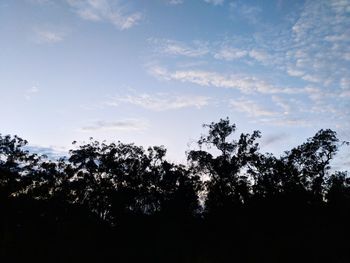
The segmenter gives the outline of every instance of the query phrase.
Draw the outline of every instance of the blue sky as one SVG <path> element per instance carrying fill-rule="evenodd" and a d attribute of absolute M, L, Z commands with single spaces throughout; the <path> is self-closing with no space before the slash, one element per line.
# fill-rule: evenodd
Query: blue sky
<path fill-rule="evenodd" d="M 131 142 L 144 146 L 166 145 L 170 160 L 185 161 L 185 151 L 195 147 L 195 142 L 204 131 L 200 125 L 227 117 L 238 126 L 238 132 L 251 132 L 257 129 L 262 132 L 261 149 L 278 155 L 312 136 L 321 128 L 330 128 L 337 131 L 340 139 L 350 140 L 350 0 L 304 1 L 168 0 L 131 1 L 115 0 L 1 0 L 0 5 L 0 46 L 1 134 L 17 134 L 29 140 L 33 148 L 63 152 L 70 148 L 73 140 L 83 141 L 91 137 L 101 140 Z M 336 167 L 350 167 L 350 149 L 343 149 L 337 160 Z"/>

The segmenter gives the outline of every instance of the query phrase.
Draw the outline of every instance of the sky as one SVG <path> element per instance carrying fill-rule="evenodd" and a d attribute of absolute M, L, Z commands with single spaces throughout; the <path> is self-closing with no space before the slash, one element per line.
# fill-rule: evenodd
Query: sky
<path fill-rule="evenodd" d="M 341 140 L 350 140 L 350 0 L 277 1 L 223 0 L 157 0 L 137 1 L 115 0 L 0 0 L 0 7 L 0 133 L 18 135 L 28 140 L 32 150 L 54 154 L 61 154 L 72 148 L 71 141 L 88 141 L 89 137 L 99 140 L 130 142 L 143 146 L 164 145 L 168 150 L 168 159 L 178 162 L 186 162 L 185 152 L 196 148 L 196 142 L 205 131 L 201 125 L 228 117 L 237 127 L 237 134 L 260 129 L 262 136 L 260 143 L 262 152 L 271 152 L 279 156 L 286 150 L 301 144 L 321 129 L 334 129 Z M 350 170 L 350 150 L 344 146 L 335 162 L 336 168 Z"/>

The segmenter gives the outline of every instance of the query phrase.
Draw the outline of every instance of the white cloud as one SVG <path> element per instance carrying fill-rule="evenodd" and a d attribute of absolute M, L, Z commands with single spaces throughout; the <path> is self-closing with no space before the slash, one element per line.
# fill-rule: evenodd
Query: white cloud
<path fill-rule="evenodd" d="M 218 52 L 214 54 L 214 58 L 219 59 L 230 61 L 241 58 L 247 56 L 248 52 L 245 50 L 240 49 L 226 46 L 227 47 L 222 47 Z"/>
<path fill-rule="evenodd" d="M 312 126 L 313 123 L 306 119 L 299 117 L 286 117 L 282 118 L 268 119 L 263 120 L 263 122 L 271 124 L 278 126 L 290 126 L 294 127 L 299 126 L 304 126 L 304 127 L 308 126 Z"/>
<path fill-rule="evenodd" d="M 264 50 L 260 49 L 244 49 L 223 43 L 213 43 L 201 41 L 193 41 L 189 43 L 166 39 L 150 39 L 149 42 L 154 45 L 155 49 L 159 54 L 163 54 L 177 56 L 183 56 L 191 58 L 198 58 L 206 56 L 204 55 L 209 55 L 216 59 L 220 60 L 231 61 L 244 58 L 249 57 L 265 65 L 273 63 L 273 57 L 269 53 Z"/>
<path fill-rule="evenodd" d="M 81 9 L 83 10 L 78 10 L 77 12 L 81 18 L 82 18 L 86 20 L 95 21 L 101 21 L 102 19 L 100 15 L 92 10 L 86 9 Z"/>
<path fill-rule="evenodd" d="M 230 8 L 231 18 L 234 19 L 238 18 L 242 18 L 249 22 L 249 23 L 256 24 L 258 21 L 259 16 L 261 12 L 262 11 L 260 7 L 246 4 L 244 1 L 235 1 L 230 3 Z"/>
<path fill-rule="evenodd" d="M 50 0 L 27 0 L 29 3 L 41 5 L 48 4 L 52 4 L 52 1 Z"/>
<path fill-rule="evenodd" d="M 136 25 L 142 18 L 142 14 L 138 12 L 131 13 L 126 11 L 124 7 L 120 3 L 120 1 L 102 0 L 67 0 L 67 2 L 76 12 L 80 17 L 86 20 L 95 21 L 107 21 L 116 26 L 118 29 L 123 30 L 128 29 Z"/>
<path fill-rule="evenodd" d="M 251 118 L 251 121 L 265 124 L 275 126 L 311 126 L 317 123 L 317 118 L 309 117 L 313 114 L 318 115 L 318 113 L 312 111 L 314 110 L 309 108 L 306 115 L 303 106 L 301 102 L 294 99 L 282 99 L 280 96 L 272 96 L 272 100 L 278 108 L 273 108 L 260 105 L 256 100 L 249 99 L 245 99 L 231 100 L 230 103 L 231 107 L 236 111 L 244 113 Z"/>
<path fill-rule="evenodd" d="M 287 88 L 275 86 L 265 81 L 252 76 L 238 75 L 226 75 L 215 72 L 204 71 L 196 70 L 179 70 L 172 72 L 170 72 L 163 68 L 158 66 L 154 66 L 149 69 L 149 72 L 156 77 L 161 79 L 168 80 L 175 80 L 183 82 L 187 82 L 197 84 L 201 86 L 209 86 L 221 88 L 230 88 L 239 90 L 244 93 L 255 93 L 272 94 L 281 93 L 292 94 L 304 92 L 302 89 L 294 88 Z"/>
<path fill-rule="evenodd" d="M 220 5 L 222 5 L 223 4 L 225 0 L 202 0 L 205 2 L 209 4 L 211 4 L 215 6 Z M 183 4 L 184 2 L 184 0 L 167 0 L 168 3 L 172 5 L 176 5 Z"/>
<path fill-rule="evenodd" d="M 39 88 L 35 86 L 32 86 L 31 88 L 27 90 L 27 93 L 31 94 L 36 93 L 40 92 L 39 91 Z"/>
<path fill-rule="evenodd" d="M 250 57 L 260 62 L 264 63 L 268 63 L 270 59 L 270 57 L 266 52 L 261 50 L 256 50 L 254 49 L 250 51 L 249 54 Z"/>
<path fill-rule="evenodd" d="M 185 1 L 183 0 L 169 0 L 169 2 L 168 3 L 172 5 L 178 5 L 183 3 Z"/>
<path fill-rule="evenodd" d="M 196 84 L 202 86 L 234 89 L 244 93 L 246 97 L 252 94 L 265 94 L 267 101 L 269 95 L 277 115 L 267 115 L 273 112 L 252 105 L 250 116 L 256 116 L 260 121 L 268 124 L 291 126 L 295 125 L 308 126 L 322 123 L 329 124 L 349 121 L 349 117 L 343 114 L 349 106 L 350 88 L 348 77 L 350 73 L 350 33 L 349 29 L 350 19 L 350 0 L 334 0 L 316 2 L 308 0 L 301 4 L 296 4 L 300 9 L 299 13 L 294 12 L 291 16 L 279 25 L 267 27 L 260 18 L 261 9 L 238 0 L 230 4 L 231 14 L 239 19 L 245 19 L 252 23 L 261 22 L 257 27 L 262 30 L 256 33 L 249 39 L 243 36 L 236 36 L 206 43 L 206 51 L 202 53 L 191 53 L 196 50 L 194 42 L 173 42 L 180 45 L 169 46 L 169 50 L 163 47 L 163 54 L 169 54 L 189 57 L 191 66 L 187 68 L 181 68 L 177 61 L 167 68 L 155 65 L 148 68 L 149 72 L 160 80 L 173 81 Z M 220 67 L 215 67 L 218 71 L 210 70 L 213 57 L 220 61 Z M 236 60 L 246 64 L 241 67 L 229 62 Z M 237 74 L 229 74 L 227 70 L 239 70 Z M 264 70 L 268 77 L 261 77 Z M 250 72 L 259 72 L 259 77 L 255 75 Z M 282 86 L 278 83 L 293 83 Z M 159 63 L 165 63 L 162 56 Z M 256 103 L 253 96 L 250 102 Z M 279 81 L 273 82 L 274 77 Z M 292 81 L 288 76 L 294 77 Z M 214 61 L 216 66 L 219 61 Z"/>
<path fill-rule="evenodd" d="M 298 115 L 304 112 L 310 111 L 309 110 L 310 106 L 309 105 L 305 106 L 305 101 L 299 100 L 293 97 L 288 96 L 274 95 L 271 98 L 272 102 L 281 109 L 283 110 L 279 113 L 281 113 L 286 116 L 294 115 Z"/>
<path fill-rule="evenodd" d="M 271 57 L 266 51 L 262 50 L 251 49 L 251 50 L 246 49 L 242 49 L 231 47 L 229 47 L 225 46 L 227 47 L 222 47 L 218 52 L 214 54 L 214 58 L 219 59 L 230 61 L 237 59 L 243 58 L 248 56 L 253 59 L 261 63 L 266 64 L 273 62 Z"/>
<path fill-rule="evenodd" d="M 212 42 L 195 40 L 187 43 L 179 41 L 168 39 L 158 39 L 152 38 L 148 40 L 154 47 L 155 51 L 159 54 L 162 54 L 176 56 L 183 56 L 191 58 L 201 58 L 207 55 L 212 57 L 219 60 L 230 61 L 246 58 L 250 58 L 259 62 L 265 65 L 272 64 L 274 63 L 273 56 L 263 49 L 241 48 L 237 45 L 225 43 L 225 41 Z M 251 64 L 251 61 L 244 60 L 244 63 Z"/>
<path fill-rule="evenodd" d="M 170 78 L 168 71 L 164 68 L 160 66 L 156 65 L 150 65 L 147 70 L 149 74 L 155 77 L 160 80 L 171 80 L 171 76 Z"/>
<path fill-rule="evenodd" d="M 147 129 L 148 125 L 147 121 L 135 119 L 125 119 L 127 120 L 109 121 L 97 121 L 92 123 L 92 124 L 85 126 L 80 129 L 80 131 L 85 132 L 109 131 L 141 131 Z"/>
<path fill-rule="evenodd" d="M 350 52 L 346 52 L 343 56 L 344 60 L 350 61 Z"/>
<path fill-rule="evenodd" d="M 160 53 L 165 54 L 177 56 L 196 57 L 200 57 L 206 55 L 209 51 L 209 50 L 206 44 L 200 41 L 194 41 L 190 44 L 186 44 L 179 41 L 170 40 L 166 39 L 151 39 L 150 42 L 154 44 L 156 46 L 156 50 Z"/>
<path fill-rule="evenodd" d="M 222 5 L 223 4 L 225 0 L 202 0 L 205 2 L 209 4 L 211 4 L 215 6 L 220 5 Z M 183 4 L 184 2 L 184 0 L 167 0 L 168 3 L 172 5 L 176 5 Z"/>
<path fill-rule="evenodd" d="M 350 39 L 350 35 L 345 33 L 337 35 L 327 35 L 324 39 L 327 41 L 332 42 L 345 41 L 349 41 Z"/>
<path fill-rule="evenodd" d="M 318 83 L 322 82 L 323 79 L 320 76 L 316 75 L 307 74 L 303 76 L 302 75 L 302 79 L 307 81 L 309 82 Z"/>
<path fill-rule="evenodd" d="M 292 69 L 294 68 L 291 68 L 287 69 L 287 71 L 288 75 L 296 77 L 300 77 L 304 75 L 304 72 L 300 70 Z"/>
<path fill-rule="evenodd" d="M 350 98 L 350 90 L 346 90 L 342 92 L 341 91 L 340 96 L 341 96 L 345 98 Z"/>
<path fill-rule="evenodd" d="M 346 77 L 341 78 L 340 82 L 341 88 L 345 90 L 349 90 L 350 92 L 350 76 Z"/>
<path fill-rule="evenodd" d="M 340 82 L 343 76 L 350 75 L 350 69 L 349 65 L 350 57 L 350 33 L 349 29 L 350 19 L 350 0 L 332 0 L 328 1 L 306 1 L 298 18 L 292 27 L 292 32 L 289 53 L 287 58 L 291 68 L 296 72 L 304 72 L 297 76 L 308 82 L 317 83 L 324 86 L 328 86 L 332 85 L 335 90 L 341 85 Z M 292 75 L 294 73 L 289 70 L 288 74 Z"/>
<path fill-rule="evenodd" d="M 117 106 L 121 103 L 127 103 L 142 107 L 148 109 L 157 111 L 161 111 L 179 109 L 183 108 L 194 107 L 199 109 L 203 107 L 208 105 L 210 100 L 208 97 L 200 96 L 172 96 L 168 94 L 157 94 L 153 95 L 147 94 L 143 94 L 139 95 L 129 95 L 121 97 L 115 97 L 105 103 L 107 105 L 113 106 Z"/>
<path fill-rule="evenodd" d="M 350 13 L 350 1 L 348 0 L 331 0 L 329 1 L 332 8 L 337 13 Z"/>
<path fill-rule="evenodd" d="M 283 109 L 283 113 L 285 114 L 289 114 L 291 112 L 293 107 L 292 107 L 290 102 L 278 96 L 274 96 L 276 95 L 272 96 L 272 101 L 275 102 L 276 105 Z"/>
<path fill-rule="evenodd" d="M 110 17 L 110 21 L 117 27 L 123 30 L 126 29 L 128 29 L 132 27 L 138 23 L 141 19 L 142 17 L 141 13 L 134 13 L 127 16 L 117 13 L 113 13 Z"/>
<path fill-rule="evenodd" d="M 312 86 L 306 86 L 305 89 L 306 93 L 307 92 L 310 99 L 316 102 L 320 102 L 326 97 L 330 96 L 329 94 L 322 90 L 316 87 Z"/>
<path fill-rule="evenodd" d="M 230 103 L 234 111 L 237 111 L 245 113 L 250 117 L 272 116 L 276 115 L 276 112 L 264 108 L 255 102 L 251 100 L 241 99 L 237 100 L 231 100 Z"/>
<path fill-rule="evenodd" d="M 222 5 L 224 2 L 224 0 L 204 0 L 204 2 L 215 5 L 215 6 L 218 5 Z"/>
<path fill-rule="evenodd" d="M 32 86 L 32 87 L 26 90 L 24 95 L 26 100 L 32 100 L 30 99 L 34 96 L 33 95 L 39 92 L 39 88 L 35 86 Z"/>
<path fill-rule="evenodd" d="M 34 41 L 39 44 L 45 44 L 43 43 L 52 44 L 57 43 L 63 41 L 64 39 L 65 33 L 51 30 L 41 29 L 35 29 L 34 32 L 35 32 L 35 36 Z"/>

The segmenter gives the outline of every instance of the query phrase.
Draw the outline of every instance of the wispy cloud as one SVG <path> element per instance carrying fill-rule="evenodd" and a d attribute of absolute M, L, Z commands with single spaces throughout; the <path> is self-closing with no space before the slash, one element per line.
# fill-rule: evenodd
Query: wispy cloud
<path fill-rule="evenodd" d="M 272 102 L 277 106 L 283 110 L 283 114 L 290 114 L 291 112 L 296 110 L 295 107 L 295 106 L 299 104 L 299 101 L 297 101 L 294 99 L 293 98 L 285 99 L 279 96 L 273 95 L 272 98 Z M 301 108 L 302 107 L 298 107 L 299 111 Z"/>
<path fill-rule="evenodd" d="M 161 55 L 170 55 L 174 57 L 180 57 L 180 56 L 192 58 L 203 58 L 209 59 L 214 58 L 218 60 L 231 61 L 240 59 L 247 64 L 251 64 L 252 60 L 260 63 L 264 65 L 271 64 L 273 63 L 273 58 L 266 50 L 260 49 L 256 49 L 247 47 L 243 48 L 235 45 L 223 42 L 217 41 L 216 42 L 202 41 L 197 40 L 189 42 L 184 42 L 168 39 L 150 39 L 149 41 L 153 46 L 154 50 Z"/>
<path fill-rule="evenodd" d="M 40 92 L 39 91 L 39 88 L 35 86 L 33 86 L 27 90 L 27 93 L 31 94 L 36 93 Z"/>
<path fill-rule="evenodd" d="M 314 125 L 319 121 L 318 112 L 313 111 L 313 109 L 305 107 L 302 102 L 298 101 L 293 98 L 287 99 L 283 99 L 279 96 L 273 95 L 271 101 L 268 105 L 263 105 L 262 103 L 266 104 L 266 100 L 261 101 L 257 100 L 243 98 L 235 100 L 230 100 L 229 103 L 230 106 L 233 111 L 244 113 L 248 117 L 250 121 L 257 123 L 261 123 L 270 125 L 275 126 L 302 126 L 306 127 Z"/>
<path fill-rule="evenodd" d="M 201 86 L 209 86 L 223 88 L 229 88 L 236 89 L 244 93 L 254 93 L 273 94 L 280 93 L 293 94 L 305 92 L 301 89 L 297 88 L 282 87 L 276 86 L 266 81 L 253 76 L 244 75 L 236 74 L 227 75 L 216 72 L 205 71 L 197 70 L 177 70 L 173 72 L 170 72 L 166 69 L 159 66 L 152 66 L 149 70 L 150 74 L 158 78 L 166 80 L 175 80 L 183 82 L 187 82 L 197 84 Z"/>
<path fill-rule="evenodd" d="M 179 109 L 193 107 L 199 109 L 203 107 L 208 105 L 210 98 L 202 96 L 172 96 L 168 94 L 156 94 L 152 95 L 148 94 L 140 94 L 142 95 L 137 95 L 117 96 L 104 103 L 107 105 L 114 106 L 119 106 L 120 104 L 127 103 L 142 107 L 146 109 L 157 111 L 161 111 Z"/>
<path fill-rule="evenodd" d="M 288 70 L 288 74 L 299 77 L 308 82 L 316 83 L 325 86 L 333 85 L 337 86 L 341 80 L 342 76 L 350 75 L 350 65 L 347 59 L 347 53 L 350 53 L 350 32 L 349 28 L 350 20 L 350 0 L 331 0 L 329 1 L 306 1 L 298 18 L 292 26 L 292 30 L 291 47 L 288 53 L 288 62 L 290 66 Z"/>
<path fill-rule="evenodd" d="M 313 122 L 309 119 L 298 116 L 278 116 L 280 117 L 266 118 L 262 118 L 256 121 L 266 124 L 270 125 L 279 126 L 305 127 L 309 127 L 315 124 L 314 122 Z"/>
<path fill-rule="evenodd" d="M 183 3 L 185 1 L 183 0 L 169 0 L 168 3 L 172 5 L 178 5 Z"/>
<path fill-rule="evenodd" d="M 123 30 L 128 29 L 136 25 L 142 18 L 142 14 L 139 12 L 129 12 L 124 5 L 121 4 L 120 1 L 102 0 L 91 0 L 87 1 L 83 0 L 67 0 L 68 4 L 72 7 L 79 16 L 83 19 L 98 22 L 96 21 L 105 21 L 109 22 L 117 27 L 118 29 Z"/>
<path fill-rule="evenodd" d="M 258 18 L 261 12 L 262 11 L 260 7 L 256 6 L 249 5 L 245 3 L 243 2 L 245 1 L 234 1 L 230 3 L 230 7 L 231 17 L 233 19 L 242 18 L 249 22 L 250 23 L 254 24 L 258 22 Z"/>
<path fill-rule="evenodd" d="M 346 76 L 342 78 L 341 77 L 340 84 L 341 88 L 344 90 L 350 90 L 350 76 Z"/>
<path fill-rule="evenodd" d="M 215 5 L 215 6 L 220 5 L 222 5 L 224 2 L 224 0 L 204 0 L 204 2 Z"/>
<path fill-rule="evenodd" d="M 183 56 L 195 58 L 196 57 L 200 57 L 205 55 L 209 53 L 209 49 L 207 44 L 203 42 L 199 41 L 194 41 L 190 44 L 186 44 L 182 42 L 168 39 L 150 39 L 149 42 L 153 44 L 155 46 L 156 52 L 163 54 L 178 56 Z"/>
<path fill-rule="evenodd" d="M 47 4 L 52 4 L 52 1 L 50 0 L 25 0 L 28 2 L 34 4 L 42 5 Z"/>
<path fill-rule="evenodd" d="M 301 13 L 290 20 L 284 26 L 273 28 L 266 26 L 262 27 L 262 33 L 256 33 L 252 39 L 234 39 L 233 41 L 219 40 L 212 42 L 205 42 L 205 49 L 199 49 L 190 43 L 177 42 L 173 40 L 168 46 L 163 43 L 158 43 L 163 53 L 194 58 L 206 55 L 205 60 L 213 58 L 226 61 L 240 60 L 250 66 L 256 66 L 258 61 L 261 66 L 267 66 L 271 69 L 286 73 L 290 76 L 298 78 L 303 81 L 326 87 L 331 86 L 335 89 L 339 88 L 343 77 L 350 74 L 350 30 L 348 26 L 350 22 L 349 10 L 350 6 L 350 0 L 332 0 L 323 2 L 306 1 L 301 7 Z M 242 1 L 233 1 L 230 5 L 231 10 L 236 17 L 251 19 L 262 24 L 260 15 L 262 11 L 261 7 L 248 5 Z M 275 33 L 280 31 L 282 27 L 284 33 Z"/>
<path fill-rule="evenodd" d="M 66 34 L 61 30 L 59 31 L 44 29 L 34 29 L 34 34 L 35 34 L 34 38 L 34 42 L 38 43 L 39 44 L 54 44 L 63 41 Z"/>
<path fill-rule="evenodd" d="M 270 59 L 271 60 L 270 56 L 267 52 L 260 50 L 252 49 L 254 50 L 249 51 L 249 56 L 254 59 L 260 62 L 265 63 L 269 63 Z"/>
<path fill-rule="evenodd" d="M 232 110 L 244 113 L 251 117 L 273 116 L 276 115 L 276 112 L 272 110 L 267 109 L 261 106 L 252 100 L 244 99 L 240 99 L 238 100 L 230 100 L 230 103 Z"/>
<path fill-rule="evenodd" d="M 219 59 L 230 61 L 244 57 L 248 55 L 250 53 L 246 50 L 227 46 L 223 46 L 218 52 L 215 52 L 214 57 L 214 58 Z"/>
<path fill-rule="evenodd" d="M 88 125 L 81 128 L 80 131 L 85 132 L 116 131 L 141 131 L 147 129 L 148 125 L 148 124 L 145 120 L 135 119 L 124 119 L 126 120 L 108 121 L 96 121 Z"/>
<path fill-rule="evenodd" d="M 350 33 L 350 0 L 306 1 L 297 5 L 300 11 L 293 13 L 279 25 L 264 24 L 262 13 L 262 6 L 252 6 L 242 1 L 234 1 L 229 5 L 232 19 L 247 20 L 249 28 L 261 30 L 248 38 L 241 36 L 206 41 L 206 52 L 190 57 L 188 50 L 195 49 L 192 42 L 180 42 L 181 52 L 165 52 L 164 48 L 162 54 L 177 56 L 188 56 L 192 66 L 183 69 L 170 61 L 169 66 L 165 67 L 154 65 L 148 69 L 151 74 L 161 80 L 196 84 L 200 86 L 235 89 L 248 97 L 246 103 L 241 107 L 251 119 L 274 125 L 289 126 L 299 125 L 308 126 L 322 123 L 331 127 L 337 127 L 349 121 L 350 97 Z M 262 94 L 271 102 L 276 115 L 269 109 L 259 106 L 256 94 Z M 162 56 L 158 60 L 161 65 L 168 65 L 164 58 L 170 56 Z M 214 71 L 210 64 L 214 62 L 217 66 Z M 245 64 L 241 67 L 231 61 Z M 195 64 L 205 60 L 206 64 Z M 236 100 L 236 106 L 240 106 Z M 248 109 L 243 107 L 250 105 Z"/>
<path fill-rule="evenodd" d="M 221 5 L 226 1 L 224 0 L 202 0 L 206 3 L 211 4 L 215 6 Z M 184 0 L 167 0 L 168 3 L 172 5 L 177 5 L 182 4 L 186 1 Z"/>
<path fill-rule="evenodd" d="M 33 95 L 39 92 L 39 88 L 35 86 L 32 86 L 32 87 L 26 90 L 24 95 L 26 100 L 32 100 L 30 99 L 34 96 Z"/>
<path fill-rule="evenodd" d="M 219 51 L 214 53 L 214 58 L 219 59 L 225 60 L 229 61 L 246 57 L 250 57 L 250 58 L 262 63 L 270 63 L 271 59 L 272 59 L 268 53 L 266 51 L 253 49 L 249 50 L 250 49 L 244 49 L 227 46 L 223 46 Z"/>
<path fill-rule="evenodd" d="M 304 72 L 300 70 L 289 68 L 287 70 L 288 75 L 295 77 L 302 77 L 304 74 Z"/>

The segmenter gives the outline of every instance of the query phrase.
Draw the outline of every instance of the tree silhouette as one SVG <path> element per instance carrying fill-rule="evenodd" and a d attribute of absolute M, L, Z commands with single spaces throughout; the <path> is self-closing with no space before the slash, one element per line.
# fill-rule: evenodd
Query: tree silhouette
<path fill-rule="evenodd" d="M 254 141 L 261 136 L 257 130 L 252 134 L 241 134 L 239 140 L 229 139 L 236 128 L 235 124 L 230 124 L 229 119 L 222 119 L 217 123 L 212 123 L 203 127 L 209 127 L 208 136 L 202 136 L 198 143 L 200 147 L 204 144 L 209 146 L 213 146 L 220 151 L 219 155 L 214 157 L 211 153 L 202 150 L 196 151 L 191 151 L 188 156 L 195 170 L 209 177 L 205 185 L 207 190 L 207 197 L 205 205 L 208 213 L 217 213 L 220 211 L 230 211 L 236 207 L 240 206 L 249 200 L 251 192 L 250 191 L 251 184 L 249 174 L 244 171 L 254 166 L 258 156 L 258 144 Z"/>
<path fill-rule="evenodd" d="M 0 135 L 0 258 L 5 262 L 13 262 L 31 259 L 44 262 L 89 261 L 97 262 L 111 260 L 122 262 L 291 262 L 350 262 L 350 256 L 346 254 L 350 232 L 347 223 L 350 218 L 350 179 L 347 171 L 333 171 L 330 164 L 341 146 L 348 143 L 340 141 L 334 131 L 328 129 L 319 131 L 304 143 L 277 157 L 269 153 L 260 154 L 258 140 L 261 136 L 258 130 L 251 134 L 243 133 L 235 138 L 236 126 L 227 118 L 204 125 L 208 132 L 197 141 L 199 149 L 188 152 L 188 165 L 170 163 L 166 158 L 166 150 L 162 145 L 145 148 L 132 144 L 99 142 L 93 139 L 80 145 L 75 142 L 69 156 L 53 160 L 44 155 L 31 153 L 27 149 L 27 141 L 16 136 Z"/>

